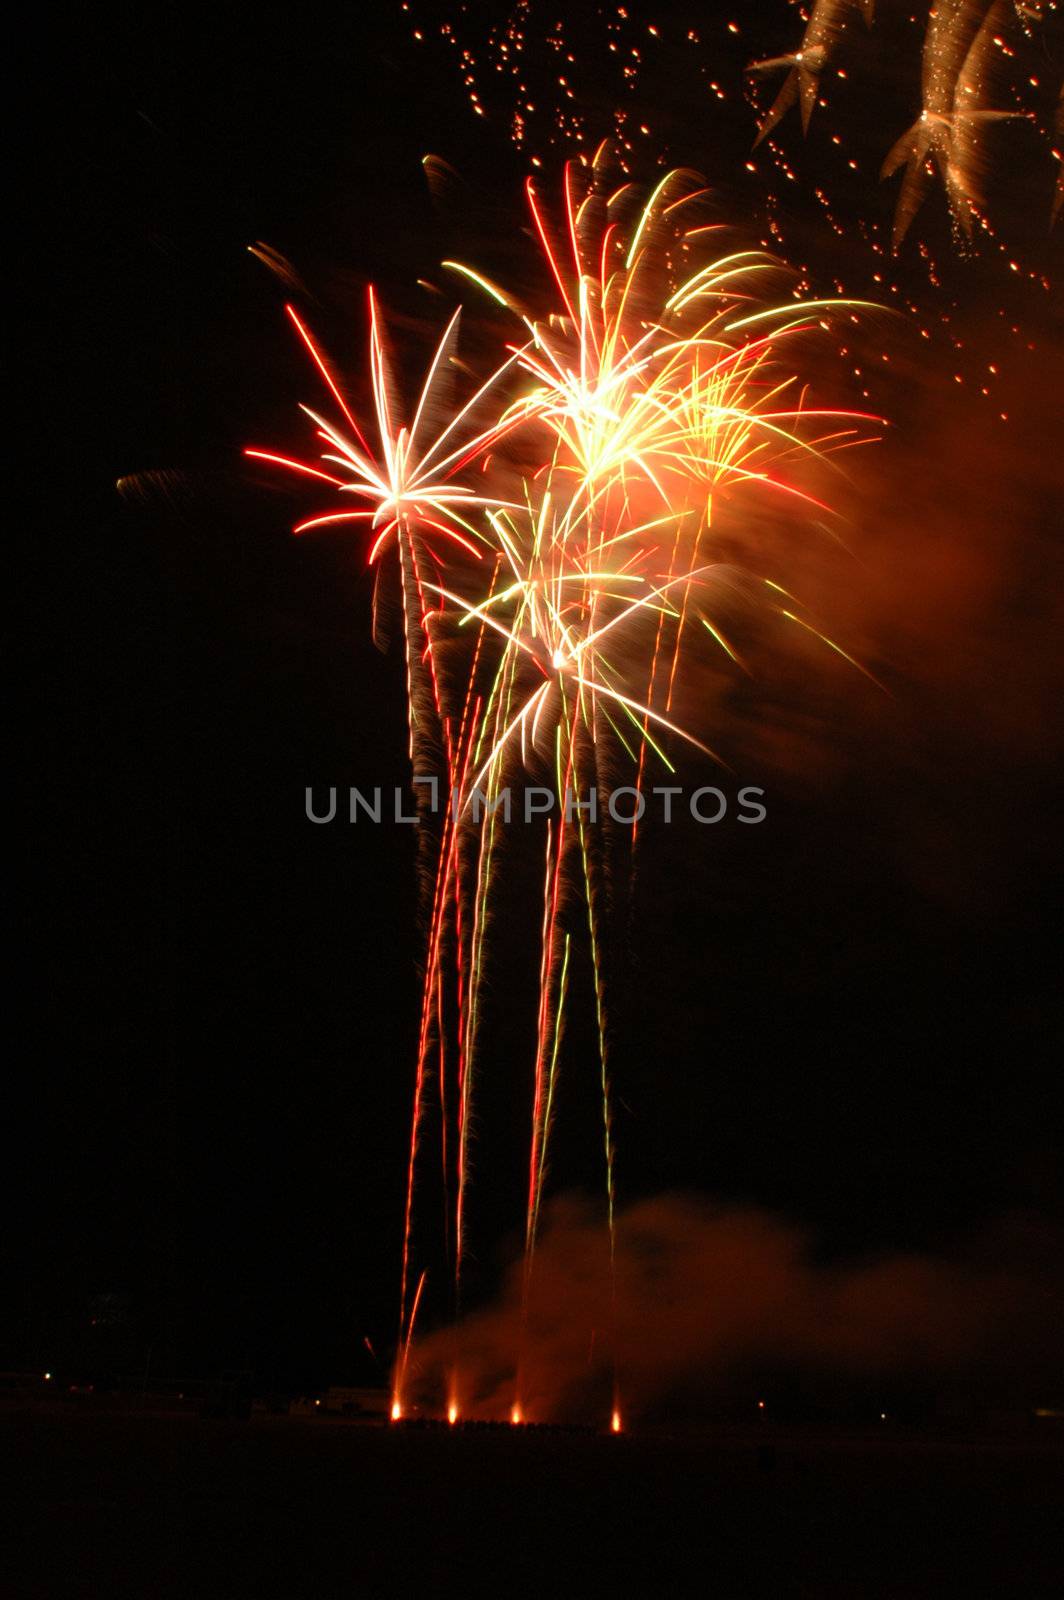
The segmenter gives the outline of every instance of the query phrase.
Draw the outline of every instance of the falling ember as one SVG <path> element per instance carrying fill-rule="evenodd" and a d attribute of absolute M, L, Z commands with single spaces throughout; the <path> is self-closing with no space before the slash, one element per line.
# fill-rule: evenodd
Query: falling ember
<path fill-rule="evenodd" d="M 398 1397 L 393 1400 L 390 1414 L 392 1422 L 397 1422 L 401 1420 L 402 1416 L 402 1407 Z"/>
<path fill-rule="evenodd" d="M 616 1407 L 613 1411 L 611 1419 L 611 1431 L 615 1434 L 621 1433 L 622 1429 L 622 1421 L 620 1412 Z"/>
<path fill-rule="evenodd" d="M 452 1402 L 447 1410 L 448 1421 L 452 1426 L 457 1422 L 459 1413 L 457 1405 Z"/>
<path fill-rule="evenodd" d="M 516 1426 L 521 1425 L 524 1420 L 521 1408 L 518 1404 L 514 1404 L 511 1411 L 511 1423 Z"/>

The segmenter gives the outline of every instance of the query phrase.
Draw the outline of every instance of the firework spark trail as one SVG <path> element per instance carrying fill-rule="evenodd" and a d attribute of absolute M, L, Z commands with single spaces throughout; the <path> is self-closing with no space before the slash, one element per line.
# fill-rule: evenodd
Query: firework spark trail
<path fill-rule="evenodd" d="M 977 139 L 979 130 L 988 123 L 1025 117 L 1023 111 L 993 109 L 986 103 L 993 73 L 993 45 L 999 40 L 1005 14 L 1013 9 L 1005 0 L 939 0 L 930 12 L 924 46 L 922 76 L 923 107 L 919 119 L 894 145 L 883 162 L 881 176 L 888 177 L 904 166 L 905 172 L 896 208 L 893 235 L 895 249 L 900 245 L 930 186 L 930 160 L 934 161 L 944 181 L 953 221 L 967 234 L 971 234 L 973 219 L 981 196 L 978 178 Z"/>
<path fill-rule="evenodd" d="M 457 1049 L 456 1083 L 460 1096 L 464 1082 L 465 1014 L 466 996 L 465 945 L 459 823 L 459 810 L 454 798 L 464 793 L 479 721 L 480 700 L 474 693 L 486 629 L 483 622 L 478 631 L 469 671 L 469 677 L 455 745 L 457 753 L 463 752 L 460 772 L 455 761 L 451 761 L 451 770 L 457 777 L 447 798 L 444 839 L 441 844 L 441 861 L 446 850 L 445 893 L 448 885 L 453 899 L 454 934 L 454 970 Z M 448 1252 L 450 1229 L 449 1175 L 447 1161 L 447 1109 L 445 1101 L 445 1086 L 441 1078 L 441 1131 L 445 1180 L 445 1205 L 449 1214 L 445 1224 Z M 488 591 L 488 601 L 492 598 L 502 559 L 497 557 Z M 440 942 L 438 932 L 435 947 L 438 963 Z M 457 1287 L 457 1254 L 454 1278 Z M 440 907 L 440 918 L 444 915 L 445 907 Z"/>
<path fill-rule="evenodd" d="M 537 1035 L 535 1091 L 530 1156 L 528 1208 L 526 1223 L 526 1266 L 530 1276 L 547 1163 L 551 1114 L 567 982 L 570 935 L 564 932 L 564 950 L 560 972 L 555 976 L 564 865 L 567 842 L 567 813 L 564 805 L 555 830 L 548 819 L 545 853 L 546 864 L 540 990 Z M 570 791 L 573 769 L 571 748 L 563 764 L 560 725 L 556 732 L 554 769 L 557 793 L 564 796 Z"/>
<path fill-rule="evenodd" d="M 391 1411 L 392 1421 L 400 1421 L 402 1414 L 402 1398 L 404 1391 L 414 1329 L 427 1274 L 424 1270 L 420 1276 L 404 1337 L 400 1341 L 399 1349 L 400 1353 L 396 1373 Z"/>
<path fill-rule="evenodd" d="M 605 1007 L 605 981 L 594 876 L 592 869 L 587 831 L 579 796 L 579 770 L 574 756 L 574 779 L 577 789 L 576 812 L 581 861 L 584 881 L 588 931 L 592 964 L 602 1104 L 606 1191 L 611 1280 L 611 1293 L 615 1300 L 616 1231 L 615 1214 L 615 1171 L 612 1100 Z M 616 1371 L 616 1353 L 614 1349 L 614 1366 Z M 592 765 L 592 776 L 597 776 Z M 596 786 L 589 783 L 589 790 Z"/>
<path fill-rule="evenodd" d="M 557 928 L 557 894 L 560 883 L 562 841 L 560 821 L 556 845 L 552 819 L 548 819 L 546 836 L 540 976 L 540 992 L 537 1027 L 525 1243 L 520 1326 L 516 1361 L 515 1388 L 518 1404 L 523 1393 L 523 1375 L 527 1337 L 531 1285 L 539 1202 L 545 1168 L 547 1131 L 547 1019 L 554 980 L 554 938 Z"/>
<path fill-rule="evenodd" d="M 807 132 L 819 90 L 820 77 L 830 62 L 848 26 L 853 11 L 859 6 L 868 26 L 873 20 L 874 0 L 814 0 L 800 46 L 795 53 L 752 63 L 748 69 L 750 73 L 762 74 L 780 68 L 788 68 L 787 77 L 773 105 L 759 127 L 755 145 L 760 143 L 778 124 L 794 104 L 799 104 L 803 132 Z"/>
<path fill-rule="evenodd" d="M 496 842 L 500 776 L 499 765 L 493 762 L 484 802 L 487 813 L 487 828 L 481 834 L 477 853 L 468 981 L 468 996 L 460 1052 L 460 1065 L 457 1191 L 455 1221 L 455 1306 L 460 1309 L 465 1243 L 465 1225 L 469 1167 L 469 1143 L 474 1071 L 480 1021 L 484 950 Z M 509 712 L 516 663 L 507 655 L 492 686 L 487 715 L 491 719 L 493 703 L 496 729 Z M 478 759 L 485 727 L 479 728 L 474 761 Z M 473 778 L 470 791 L 474 803 L 479 793 L 479 779 Z"/>
<path fill-rule="evenodd" d="M 555 941 L 562 855 L 564 847 L 564 818 L 559 821 L 556 838 L 552 819 L 548 819 L 545 851 L 544 898 L 541 934 L 540 993 L 538 1009 L 526 1227 L 526 1261 L 530 1265 L 533 1251 L 545 1154 L 541 1157 L 541 1147 L 546 1141 L 545 1113 L 547 1065 L 549 1046 L 548 1024 L 555 963 Z"/>
<path fill-rule="evenodd" d="M 658 617 L 650 663 L 646 697 L 648 706 L 653 706 L 659 661 L 666 622 L 666 611 L 660 610 Z M 635 785 L 638 792 L 642 794 L 647 751 L 650 741 L 649 728 L 650 716 L 644 718 L 640 739 Z M 670 550 L 667 578 L 672 581 L 679 552 L 683 518 L 677 517 L 674 537 Z M 631 844 L 634 870 L 634 859 L 638 834 L 638 814 L 632 824 Z"/>
<path fill-rule="evenodd" d="M 448 1164 L 448 1107 L 446 1085 L 446 1041 L 442 956 L 450 898 L 453 892 L 455 926 L 456 1010 L 460 1051 L 464 1046 L 464 1006 L 462 904 L 459 868 L 458 812 L 450 796 L 464 792 L 477 724 L 478 701 L 473 696 L 484 631 L 482 624 L 474 651 L 456 739 L 451 738 L 451 719 L 443 715 L 438 683 L 433 666 L 433 683 L 445 744 L 449 780 L 430 920 L 411 1130 L 403 1245 L 400 1308 L 400 1338 L 402 1333 L 411 1242 L 417 1153 L 423 1107 L 426 1062 L 430 1045 L 430 1030 L 434 1001 L 438 1032 L 441 1147 L 444 1202 L 444 1252 L 450 1255 L 450 1180 Z M 420 584 L 419 595 L 426 634 L 428 613 Z M 461 1060 L 457 1070 L 460 1093 L 465 1078 Z M 492 594 L 499 564 L 496 560 L 488 596 Z M 456 1222 L 456 1233 L 460 1237 L 460 1212 Z"/>

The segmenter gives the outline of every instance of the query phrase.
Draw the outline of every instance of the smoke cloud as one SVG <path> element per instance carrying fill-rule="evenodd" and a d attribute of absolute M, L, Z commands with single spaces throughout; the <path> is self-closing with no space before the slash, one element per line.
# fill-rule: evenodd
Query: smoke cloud
<path fill-rule="evenodd" d="M 947 1255 L 899 1254 L 843 1263 L 820 1260 L 812 1232 L 761 1209 L 717 1206 L 695 1196 L 667 1195 L 635 1203 L 618 1218 L 615 1309 L 612 1313 L 608 1251 L 600 1208 L 572 1196 L 554 1202 L 538 1247 L 525 1308 L 523 1262 L 514 1263 L 498 1299 L 453 1330 L 441 1330 L 418 1341 L 411 1358 L 410 1389 L 428 1411 L 456 1399 L 464 1416 L 506 1418 L 517 1398 L 528 1421 L 602 1416 L 611 1403 L 614 1335 L 626 1416 L 669 1417 L 756 1396 L 804 1375 L 813 1392 L 837 1395 L 866 1380 L 921 1384 L 935 1396 L 959 1384 L 974 1395 L 1032 1405 L 1052 1374 L 1062 1307 L 1059 1234 L 1040 1218 L 1006 1217 L 965 1249 Z"/>

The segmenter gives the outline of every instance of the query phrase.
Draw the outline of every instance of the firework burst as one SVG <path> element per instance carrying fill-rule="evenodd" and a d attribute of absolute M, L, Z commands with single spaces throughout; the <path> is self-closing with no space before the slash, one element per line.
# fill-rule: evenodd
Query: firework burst
<path fill-rule="evenodd" d="M 502 844 L 510 779 L 524 772 L 550 775 L 557 804 L 532 835 L 542 848 L 536 1024 L 525 1077 L 530 1092 L 525 1239 L 526 1306 L 532 1278 L 577 949 L 585 951 L 592 980 L 609 1254 L 614 1259 L 616 1164 L 610 1012 L 611 946 L 606 887 L 633 866 L 636 830 L 623 853 L 595 823 L 595 799 L 627 769 L 638 797 L 654 764 L 667 768 L 683 746 L 711 755 L 710 730 L 675 713 L 678 683 L 690 658 L 707 649 L 741 665 L 717 615 L 716 596 L 734 588 L 734 565 L 716 545 L 721 522 L 734 531 L 761 500 L 797 527 L 806 514 L 831 515 L 799 469 L 871 436 L 871 418 L 812 405 L 788 353 L 854 303 L 772 298 L 786 278 L 780 263 L 756 250 L 710 254 L 723 230 L 707 217 L 712 198 L 694 172 L 670 171 L 644 200 L 631 183 L 610 189 L 606 146 L 589 162 L 566 166 L 559 218 L 552 221 L 531 183 L 526 194 L 554 305 L 527 304 L 468 264 L 447 263 L 506 322 L 497 363 L 464 403 L 450 403 L 459 313 L 446 325 L 409 418 L 402 423 L 375 296 L 368 297 L 370 426 L 360 426 L 328 364 L 295 310 L 288 313 L 340 415 L 331 420 L 305 407 L 319 450 L 314 461 L 254 449 L 247 454 L 329 488 L 333 502 L 298 521 L 295 532 L 347 525 L 365 535 L 367 565 L 377 568 L 374 633 L 383 643 L 381 572 L 394 554 L 403 606 L 412 759 L 418 776 L 441 754 L 451 802 L 421 837 L 433 855 L 424 879 L 426 942 L 408 1168 L 393 1416 L 403 1415 L 415 1318 L 427 1283 L 416 1263 L 414 1199 L 424 1159 L 429 1087 L 438 1126 L 451 1311 L 458 1314 L 468 1243 L 471 1139 L 478 1074 L 488 1069 L 483 1036 L 493 914 L 506 873 Z M 780 609 L 781 589 L 754 567 L 746 587 Z M 518 1350 L 514 1413 L 525 1416 Z M 613 1427 L 621 1426 L 615 1350 Z M 448 671 L 438 670 L 437 653 L 446 634 Z"/>

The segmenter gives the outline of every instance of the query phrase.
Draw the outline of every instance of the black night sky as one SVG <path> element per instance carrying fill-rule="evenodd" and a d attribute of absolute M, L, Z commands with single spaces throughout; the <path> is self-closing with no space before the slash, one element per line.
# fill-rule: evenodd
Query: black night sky
<path fill-rule="evenodd" d="M 374 282 L 420 361 L 440 313 L 416 288 L 462 235 L 467 258 L 535 273 L 519 191 L 526 167 L 497 116 L 473 117 L 447 48 L 415 42 L 400 6 L 220 6 L 207 13 L 162 3 L 52 9 L 44 84 L 21 147 L 40 246 L 11 310 L 30 357 L 20 387 L 18 536 L 33 616 L 21 667 L 31 738 L 14 776 L 29 818 L 13 841 L 27 884 L 13 930 L 28 1039 L 8 1067 L 26 1110 L 8 1121 L 15 1165 L 0 1367 L 204 1374 L 235 1366 L 290 1389 L 381 1377 L 394 1340 L 419 958 L 412 830 L 307 823 L 305 786 L 403 784 L 407 770 L 401 661 L 369 638 L 370 581 L 355 542 L 289 536 L 304 499 L 241 460 L 244 444 L 292 442 L 308 377 L 281 311 L 290 291 L 246 250 L 264 240 L 293 264 L 308 292 L 298 298 L 339 366 L 363 369 L 363 285 Z M 1001 377 L 1010 428 L 953 377 L 949 354 L 903 336 L 896 382 L 874 397 L 899 422 L 871 469 L 872 514 L 860 562 L 835 577 L 844 625 L 869 646 L 886 695 L 811 656 L 771 692 L 771 732 L 751 735 L 746 705 L 730 706 L 736 771 L 768 793 L 765 826 L 651 830 L 637 889 L 618 1024 L 618 1181 L 622 1204 L 673 1192 L 763 1209 L 808 1228 L 824 1261 L 902 1250 L 961 1256 L 995 1231 L 1060 1226 L 1059 827 L 1060 304 L 985 260 L 944 265 L 970 347 L 992 358 L 1001 303 L 1039 345 Z M 476 1293 L 492 1293 L 518 1236 L 521 1179 L 510 1175 L 528 1106 L 519 1026 L 504 1015 L 515 955 L 501 957 L 483 1116 L 497 1131 L 478 1157 Z M 705 169 L 760 229 L 759 192 L 744 171 L 754 124 L 743 98 L 719 116 L 669 55 L 637 90 L 676 162 Z M 788 233 L 814 283 L 868 293 L 871 257 L 824 227 L 803 178 L 788 201 Z M 574 1066 L 556 1189 L 596 1196 L 602 1151 Z M 787 7 L 759 7 L 756 28 L 721 61 L 730 84 L 745 56 L 790 48 Z M 872 179 L 840 189 L 838 216 L 888 219 L 892 197 Z M 449 216 L 433 204 L 420 163 L 433 150 L 456 169 Z M 878 90 L 900 132 L 915 79 L 898 68 Z M 1017 246 L 1045 272 L 1054 253 L 1041 212 Z M 929 294 L 916 248 L 892 272 L 907 292 Z M 917 233 L 950 255 L 937 192 Z M 654 20 L 682 37 L 685 8 L 666 5 Z M 512 911 L 535 924 L 538 882 Z M 561 155 L 543 147 L 546 192 Z M 801 156 L 797 126 L 780 142 Z M 878 149 L 867 121 L 853 135 Z"/>

